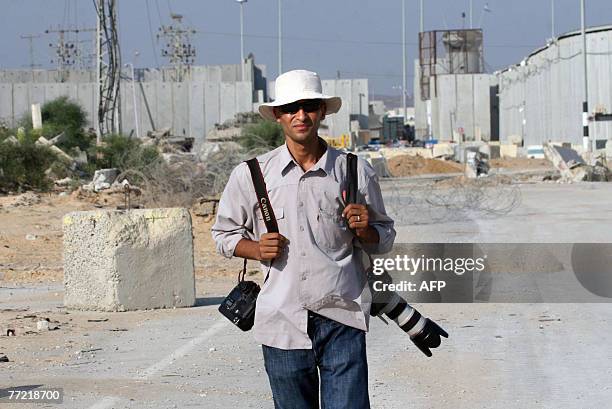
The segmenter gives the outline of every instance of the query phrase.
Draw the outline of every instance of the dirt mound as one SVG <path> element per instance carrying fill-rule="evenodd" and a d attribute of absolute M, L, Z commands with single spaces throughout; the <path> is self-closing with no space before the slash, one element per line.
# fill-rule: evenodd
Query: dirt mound
<path fill-rule="evenodd" d="M 491 159 L 490 164 L 491 168 L 501 168 L 517 170 L 524 169 L 548 169 L 546 168 L 554 169 L 550 161 L 546 159 L 517 158 L 500 158 L 498 159 Z"/>
<path fill-rule="evenodd" d="M 418 175 L 431 174 L 458 173 L 463 172 L 463 165 L 454 162 L 435 159 L 428 159 L 417 156 L 405 155 L 396 156 L 388 160 L 388 167 L 392 176 L 397 177 L 414 176 Z"/>
<path fill-rule="evenodd" d="M 0 202 L 0 206 L 3 206 L 9 208 L 25 206 L 30 206 L 40 204 L 42 200 L 40 195 L 32 192 L 28 192 L 15 196 L 8 196 L 1 198 Z"/>

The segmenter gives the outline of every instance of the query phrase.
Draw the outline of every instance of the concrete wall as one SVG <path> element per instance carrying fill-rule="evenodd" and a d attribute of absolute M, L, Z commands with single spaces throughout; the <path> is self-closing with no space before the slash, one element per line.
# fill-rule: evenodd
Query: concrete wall
<path fill-rule="evenodd" d="M 199 145 L 214 125 L 234 118 L 237 113 L 254 111 L 254 102 L 267 97 L 267 81 L 265 77 L 265 66 L 256 65 L 253 58 L 245 60 L 245 81 L 241 81 L 242 74 L 240 65 L 198 66 L 193 67 L 190 75 L 182 82 L 172 82 L 174 71 L 170 69 L 139 69 L 135 76 L 142 81 L 135 84 L 136 102 L 134 109 L 134 88 L 131 80 L 123 80 L 121 86 L 121 113 L 124 134 L 135 133 L 137 116 L 141 137 L 151 130 L 169 127 L 175 135 L 193 136 Z M 95 72 L 84 70 L 72 70 L 62 73 L 56 70 L 1 70 L 0 75 L 0 121 L 15 127 L 19 119 L 30 111 L 30 105 L 34 103 L 44 103 L 60 96 L 67 96 L 80 103 L 87 113 L 90 127 L 95 127 L 97 119 Z M 131 72 L 125 69 L 122 77 L 131 78 Z M 145 99 L 149 106 L 151 119 L 146 108 Z"/>
<path fill-rule="evenodd" d="M 500 141 L 509 142 L 516 137 L 522 137 L 525 145 L 539 145 L 548 140 L 570 142 L 574 144 L 582 144 L 583 63 L 581 52 L 582 44 L 581 36 L 570 32 L 548 46 L 534 53 L 520 64 L 496 74 L 499 82 L 500 106 Z M 612 27 L 590 28 L 587 34 L 587 58 L 589 85 L 589 112 L 612 112 L 612 31 Z M 591 122 L 590 132 L 597 139 L 612 139 L 612 122 Z"/>
<path fill-rule="evenodd" d="M 252 111 L 252 84 L 248 82 L 221 83 L 195 81 L 178 83 L 158 81 L 152 81 L 143 83 L 136 83 L 136 103 L 140 130 L 142 137 L 153 128 L 146 109 L 145 98 L 148 103 L 155 129 L 170 127 L 175 135 L 184 135 L 196 138 L 196 143 L 203 141 L 207 132 L 213 129 L 215 123 L 220 123 L 233 118 L 237 113 Z M 94 127 L 97 120 L 96 87 L 94 83 L 30 83 L 20 84 L 0 83 L 0 121 L 14 127 L 23 115 L 29 113 L 31 104 L 46 102 L 65 95 L 78 102 L 86 110 L 90 127 Z M 133 85 L 132 81 L 121 81 L 121 109 L 124 134 L 129 134 L 135 127 Z"/>
<path fill-rule="evenodd" d="M 437 93 L 433 93 L 434 87 L 432 80 L 432 96 L 430 101 L 422 101 L 420 93 L 419 72 L 418 60 L 415 64 L 416 73 L 414 81 L 415 115 L 415 130 L 417 139 L 424 139 L 427 135 L 428 125 L 427 104 L 431 105 L 431 133 L 434 139 L 442 141 L 460 141 L 462 132 L 467 140 L 489 140 L 491 133 L 490 102 L 490 88 L 491 76 L 486 74 L 437 75 Z"/>
<path fill-rule="evenodd" d="M 490 140 L 490 98 L 489 94 L 490 74 L 461 74 L 459 75 L 441 75 L 437 76 L 438 84 L 438 95 L 432 99 L 432 128 L 434 138 L 444 141 L 462 141 L 461 132 L 465 135 L 465 140 Z"/>

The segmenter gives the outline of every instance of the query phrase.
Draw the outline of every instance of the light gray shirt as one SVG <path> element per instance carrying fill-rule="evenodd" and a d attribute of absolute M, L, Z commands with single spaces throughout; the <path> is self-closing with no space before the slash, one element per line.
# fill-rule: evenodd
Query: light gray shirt
<path fill-rule="evenodd" d="M 273 261 L 271 268 L 268 261 L 261 263 L 262 272 L 270 274 L 257 299 L 254 329 L 255 339 L 262 344 L 282 349 L 312 349 L 312 344 L 307 332 L 307 316 L 309 310 L 349 326 L 367 331 L 371 299 L 362 258 L 364 250 L 371 255 L 390 252 L 395 236 L 394 223 L 386 214 L 376 173 L 364 159 L 358 159 L 358 184 L 360 203 L 368 205 L 371 225 L 378 231 L 380 239 L 377 244 L 361 244 L 349 228 L 341 213 L 346 205 L 341 192 L 346 189 L 346 154 L 330 147 L 313 167 L 306 172 L 295 161 L 285 144 L 273 150 L 257 158 L 263 173 L 269 197 L 281 234 L 290 240 L 282 254 Z M 244 162 L 233 170 L 220 200 L 216 222 L 211 230 L 219 252 L 229 258 L 233 256 L 237 243 L 243 238 L 257 241 L 266 230 L 248 167 Z"/>

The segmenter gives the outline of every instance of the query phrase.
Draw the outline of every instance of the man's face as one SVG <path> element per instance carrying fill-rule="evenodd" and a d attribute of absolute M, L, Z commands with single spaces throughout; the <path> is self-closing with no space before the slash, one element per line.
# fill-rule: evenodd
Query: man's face
<path fill-rule="evenodd" d="M 320 100 L 317 99 L 313 100 L 302 100 L 289 104 L 274 108 L 274 113 L 276 117 L 276 121 L 280 124 L 284 132 L 285 136 L 298 143 L 303 143 L 311 139 L 316 139 L 320 123 L 325 117 L 325 103 Z"/>

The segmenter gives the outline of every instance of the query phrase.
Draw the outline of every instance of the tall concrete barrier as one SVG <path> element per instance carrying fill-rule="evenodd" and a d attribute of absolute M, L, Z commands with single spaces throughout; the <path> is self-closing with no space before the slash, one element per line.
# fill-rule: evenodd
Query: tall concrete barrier
<path fill-rule="evenodd" d="M 187 307 L 195 305 L 195 285 L 192 226 L 189 210 L 178 208 L 120 211 L 106 210 L 68 213 L 63 220 L 65 307 L 73 309 L 108 311 L 121 311 L 162 308 Z"/>

